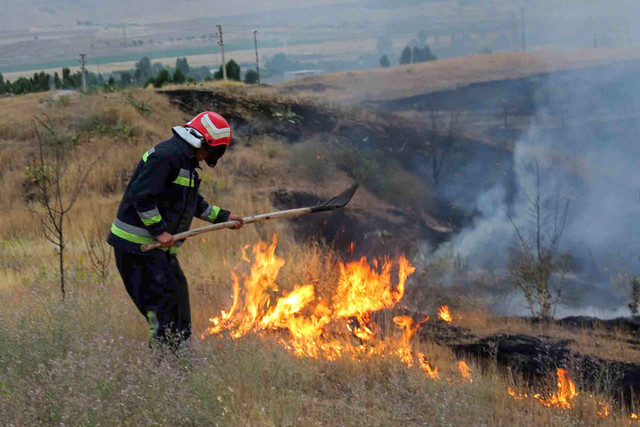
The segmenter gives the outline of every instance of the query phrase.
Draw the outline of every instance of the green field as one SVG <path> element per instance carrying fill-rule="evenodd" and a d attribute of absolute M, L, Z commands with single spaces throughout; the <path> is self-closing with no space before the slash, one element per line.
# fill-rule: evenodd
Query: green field
<path fill-rule="evenodd" d="M 88 64 L 104 64 L 122 62 L 130 62 L 137 61 L 146 55 L 152 60 L 160 58 L 186 56 L 213 54 L 219 54 L 221 49 L 216 45 L 210 45 L 208 46 L 186 47 L 170 49 L 145 51 L 114 55 L 93 57 L 88 57 Z M 36 71 L 43 69 L 70 67 L 77 67 L 79 64 L 79 60 L 75 58 L 43 62 L 0 66 L 0 72 L 9 73 L 33 70 Z M 253 39 L 239 39 L 225 44 L 225 52 L 229 52 L 249 50 L 254 48 L 254 43 Z M 346 40 L 345 37 L 321 38 L 300 38 L 287 41 L 286 45 L 312 45 L 318 43 L 325 42 Z M 285 43 L 278 39 L 260 41 L 260 48 L 268 48 L 285 46 Z"/>

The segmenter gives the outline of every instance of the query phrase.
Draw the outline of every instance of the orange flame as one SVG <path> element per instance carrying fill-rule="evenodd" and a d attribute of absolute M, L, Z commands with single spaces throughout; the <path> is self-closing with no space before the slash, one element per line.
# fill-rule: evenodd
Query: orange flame
<path fill-rule="evenodd" d="M 348 350 L 354 353 L 362 351 L 356 347 L 348 349 L 338 341 L 324 338 L 323 333 L 330 323 L 338 321 L 345 322 L 348 329 L 364 344 L 373 341 L 376 333 L 371 325 L 370 312 L 392 307 L 402 299 L 407 278 L 416 270 L 403 255 L 394 261 L 385 258 L 379 262 L 375 259 L 372 266 L 363 256 L 358 262 L 339 263 L 340 275 L 330 306 L 317 301 L 314 284 L 297 285 L 290 293 L 281 292 L 276 280 L 285 261 L 276 255 L 277 235 L 270 245 L 261 241 L 252 247 L 253 263 L 249 258 L 245 246 L 242 251 L 242 259 L 251 264 L 250 273 L 242 278 L 233 272 L 233 304 L 229 311 L 221 311 L 220 315 L 210 319 L 210 324 L 200 338 L 226 331 L 233 338 L 238 338 L 250 332 L 261 334 L 269 330 L 287 330 L 290 338 L 281 342 L 297 355 L 333 359 Z M 410 336 L 414 335 L 420 323 L 410 324 L 399 346 L 409 349 Z M 391 272 L 394 265 L 398 265 L 398 283 L 392 286 Z"/>
<path fill-rule="evenodd" d="M 438 313 L 439 311 L 439 318 L 444 321 L 448 323 L 452 322 L 452 316 L 451 316 L 449 308 L 445 305 L 440 307 Z"/>
<path fill-rule="evenodd" d="M 599 403 L 600 408 L 597 412 L 597 415 L 602 418 L 606 418 L 610 416 L 610 409 L 609 405 L 605 402 L 600 402 L 602 403 Z"/>
<path fill-rule="evenodd" d="M 539 394 L 534 394 L 532 397 L 544 406 L 551 407 L 558 407 L 568 409 L 572 408 L 573 406 L 571 402 L 578 394 L 574 384 L 569 377 L 567 369 L 562 368 L 558 368 L 557 373 L 557 387 L 556 392 L 547 397 L 545 397 Z M 517 400 L 524 400 L 530 396 L 527 394 L 519 394 L 509 387 L 507 393 Z M 605 409 L 601 409 L 602 413 L 606 412 L 608 416 L 608 405 Z"/>
<path fill-rule="evenodd" d="M 459 370 L 462 377 L 466 379 L 471 383 L 473 382 L 473 381 L 470 374 L 471 373 L 471 369 L 466 362 L 461 360 L 458 363 Z"/>
<path fill-rule="evenodd" d="M 578 395 L 574 384 L 569 377 L 567 369 L 562 368 L 558 368 L 557 373 L 557 391 L 548 398 L 538 396 L 537 399 L 544 405 L 549 407 L 554 406 L 568 409 L 572 407 L 571 401 Z"/>
<path fill-rule="evenodd" d="M 439 379 L 438 368 L 436 367 L 432 368 L 430 364 L 427 362 L 426 357 L 423 353 L 418 353 L 418 358 L 419 364 L 421 368 L 425 373 L 428 377 L 434 380 L 438 380 Z"/>
<path fill-rule="evenodd" d="M 401 360 L 409 367 L 413 366 L 414 362 L 414 358 L 412 340 L 420 326 L 428 320 L 428 316 L 420 322 L 415 322 L 411 316 L 398 316 L 393 318 L 393 320 L 399 328 L 403 329 L 403 334 L 396 353 Z M 418 353 L 418 360 L 421 367 L 429 377 L 437 379 L 437 367 L 435 370 L 435 378 L 429 365 L 426 363 L 426 359 L 422 353 Z M 429 371 L 424 367 L 429 366 Z"/>

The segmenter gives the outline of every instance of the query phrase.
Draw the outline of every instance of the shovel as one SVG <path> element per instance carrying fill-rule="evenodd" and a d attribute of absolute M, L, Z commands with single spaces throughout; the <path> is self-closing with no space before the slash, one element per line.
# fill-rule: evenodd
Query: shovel
<path fill-rule="evenodd" d="M 306 207 L 280 211 L 256 215 L 243 218 L 245 224 L 256 223 L 276 219 L 282 219 L 296 217 L 312 213 L 336 210 L 347 205 L 358 188 L 358 183 L 354 185 L 339 195 L 312 207 Z M 206 226 L 173 235 L 174 241 L 183 240 L 187 238 L 214 231 L 233 227 L 240 223 L 236 221 L 229 221 Z M 147 252 L 162 246 L 161 242 L 155 242 L 140 246 L 142 252 Z"/>

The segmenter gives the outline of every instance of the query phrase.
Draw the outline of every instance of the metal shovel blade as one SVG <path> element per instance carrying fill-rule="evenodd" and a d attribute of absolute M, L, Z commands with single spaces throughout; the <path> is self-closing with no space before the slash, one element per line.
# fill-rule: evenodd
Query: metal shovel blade
<path fill-rule="evenodd" d="M 317 206 L 311 207 L 311 212 L 316 212 L 336 210 L 345 206 L 349 203 L 359 186 L 360 185 L 356 183 L 339 195 L 323 202 Z"/>

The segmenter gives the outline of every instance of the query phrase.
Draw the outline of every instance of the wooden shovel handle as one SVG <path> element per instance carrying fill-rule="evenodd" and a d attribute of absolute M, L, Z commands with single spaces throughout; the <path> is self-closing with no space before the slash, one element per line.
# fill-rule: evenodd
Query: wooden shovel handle
<path fill-rule="evenodd" d="M 274 219 L 281 219 L 299 216 L 314 212 L 314 208 L 302 208 L 280 211 L 269 213 L 251 216 L 243 218 L 245 224 L 256 223 Z M 198 228 L 173 235 L 174 241 L 182 240 L 208 232 L 234 227 L 240 223 L 237 221 L 227 221 Z M 157 241 L 145 245 L 141 245 L 141 252 L 147 252 L 162 247 L 161 243 Z"/>

